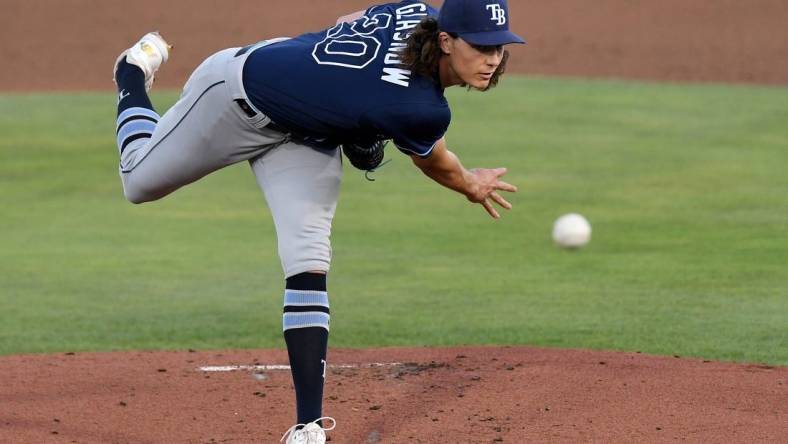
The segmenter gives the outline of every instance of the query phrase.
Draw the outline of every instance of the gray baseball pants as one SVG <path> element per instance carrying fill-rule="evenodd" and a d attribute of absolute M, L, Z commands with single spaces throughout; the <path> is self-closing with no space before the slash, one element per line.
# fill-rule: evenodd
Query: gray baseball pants
<path fill-rule="evenodd" d="M 121 156 L 120 171 L 125 195 L 130 202 L 139 203 L 156 200 L 225 166 L 248 160 L 272 214 L 277 233 L 279 254 L 286 277 L 309 271 L 328 271 L 331 257 L 330 239 L 331 225 L 337 203 L 342 171 L 340 150 L 321 151 L 289 141 L 288 135 L 266 128 L 270 119 L 262 113 L 250 118 L 239 106 L 235 99 L 248 100 L 241 80 L 243 64 L 251 50 L 236 58 L 239 48 L 231 48 L 219 52 L 206 59 L 194 72 L 186 84 L 179 101 L 162 116 L 151 138 L 146 143 L 129 146 Z"/>

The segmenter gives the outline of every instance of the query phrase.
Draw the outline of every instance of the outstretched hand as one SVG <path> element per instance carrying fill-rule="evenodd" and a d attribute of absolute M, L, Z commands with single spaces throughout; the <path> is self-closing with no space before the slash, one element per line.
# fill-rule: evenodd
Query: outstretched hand
<path fill-rule="evenodd" d="M 517 192 L 517 187 L 499 179 L 507 172 L 507 168 L 496 168 L 492 169 L 480 168 L 468 170 L 471 176 L 470 179 L 472 183 L 470 190 L 466 195 L 469 201 L 481 204 L 492 218 L 499 219 L 500 215 L 496 209 L 492 204 L 493 201 L 507 210 L 512 208 L 512 205 L 498 193 L 498 191 Z"/>
<path fill-rule="evenodd" d="M 468 170 L 464 168 L 456 155 L 447 149 L 445 139 L 440 139 L 435 145 L 429 157 L 412 156 L 413 161 L 425 174 L 438 183 L 464 195 L 472 202 L 481 204 L 492 218 L 499 219 L 500 215 L 492 203 L 492 201 L 506 209 L 511 209 L 512 205 L 498 193 L 499 191 L 516 192 L 517 187 L 499 179 L 508 172 L 506 168 L 496 168 L 492 169 L 482 168 Z"/>

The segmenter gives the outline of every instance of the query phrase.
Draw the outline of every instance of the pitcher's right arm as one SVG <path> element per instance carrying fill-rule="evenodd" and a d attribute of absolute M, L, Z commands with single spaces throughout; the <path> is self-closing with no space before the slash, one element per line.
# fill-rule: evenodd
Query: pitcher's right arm
<path fill-rule="evenodd" d="M 411 156 L 414 163 L 426 175 L 438 183 L 446 187 L 464 195 L 472 202 L 481 204 L 492 217 L 498 219 L 500 215 L 489 200 L 492 200 L 505 209 L 511 209 L 512 205 L 501 196 L 497 191 L 517 192 L 517 187 L 499 179 L 507 172 L 507 168 L 497 168 L 493 169 L 481 168 L 468 170 L 464 168 L 458 157 L 447 148 L 445 138 L 441 138 L 437 143 L 428 157 Z"/>

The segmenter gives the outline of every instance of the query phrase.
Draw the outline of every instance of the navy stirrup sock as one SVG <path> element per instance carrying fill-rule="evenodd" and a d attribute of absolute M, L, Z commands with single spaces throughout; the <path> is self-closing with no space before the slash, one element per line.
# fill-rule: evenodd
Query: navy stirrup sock
<path fill-rule="evenodd" d="M 136 107 L 152 110 L 154 109 L 152 104 L 145 89 L 145 77 L 143 71 L 137 66 L 127 63 L 125 57 L 117 64 L 116 78 L 118 93 L 118 116 L 128 109 Z"/>
<path fill-rule="evenodd" d="M 329 307 L 326 289 L 326 274 L 303 273 L 287 278 L 284 302 L 283 329 L 288 352 L 296 395 L 296 399 L 298 423 L 304 424 L 315 421 L 322 416 L 322 402 L 326 363 L 327 345 L 329 325 Z"/>
<path fill-rule="evenodd" d="M 118 103 L 116 129 L 118 149 L 121 154 L 132 144 L 136 147 L 145 144 L 152 136 L 160 117 L 155 111 L 145 89 L 145 77 L 143 71 L 138 67 L 128 63 L 124 58 L 117 64 L 116 79 L 118 90 Z"/>

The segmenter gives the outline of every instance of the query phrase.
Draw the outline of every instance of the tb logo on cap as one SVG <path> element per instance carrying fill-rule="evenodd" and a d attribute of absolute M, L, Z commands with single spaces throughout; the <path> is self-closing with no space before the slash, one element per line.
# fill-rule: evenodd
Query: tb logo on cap
<path fill-rule="evenodd" d="M 495 21 L 497 25 L 501 26 L 506 23 L 506 13 L 505 9 L 498 4 L 488 4 L 485 8 L 491 11 L 491 21 Z"/>

